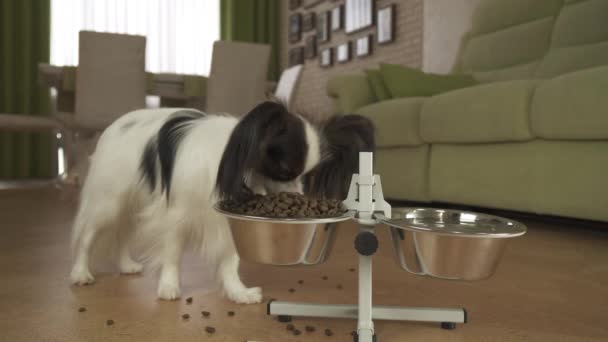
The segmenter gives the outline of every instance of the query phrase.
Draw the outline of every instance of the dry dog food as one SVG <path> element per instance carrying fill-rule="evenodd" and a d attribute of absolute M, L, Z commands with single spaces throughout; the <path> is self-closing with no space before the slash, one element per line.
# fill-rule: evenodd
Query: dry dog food
<path fill-rule="evenodd" d="M 294 288 L 290 288 L 288 291 L 291 293 L 294 293 L 295 291 L 295 289 Z"/>
<path fill-rule="evenodd" d="M 208 326 L 206 328 L 205 326 L 205 331 L 210 334 L 212 334 L 216 332 L 216 329 L 214 327 Z"/>
<path fill-rule="evenodd" d="M 295 329 L 294 325 L 292 324 L 287 324 L 286 326 L 286 330 L 291 331 Z"/>
<path fill-rule="evenodd" d="M 210 312 L 206 311 L 202 311 L 201 313 L 204 317 L 208 317 L 210 316 Z"/>
<path fill-rule="evenodd" d="M 351 272 L 355 272 L 355 268 L 350 268 L 349 271 Z"/>
<path fill-rule="evenodd" d="M 182 319 L 187 320 L 191 317 L 190 316 L 189 314 L 183 314 L 182 317 Z"/>
<path fill-rule="evenodd" d="M 294 336 L 295 334 L 296 336 L 301 334 L 301 331 L 297 329 L 294 329 L 293 332 Z"/>
<path fill-rule="evenodd" d="M 324 332 L 326 336 L 332 336 L 333 334 L 333 332 L 329 329 L 325 329 L 325 330 Z"/>
<path fill-rule="evenodd" d="M 341 289 L 340 290 L 344 287 L 340 284 L 338 284 L 337 287 L 337 289 Z"/>
<path fill-rule="evenodd" d="M 308 332 L 314 332 L 315 330 L 316 329 L 312 326 L 305 326 L 305 330 Z"/>
<path fill-rule="evenodd" d="M 309 198 L 301 194 L 288 192 L 282 192 L 264 196 L 260 195 L 256 195 L 251 199 L 242 203 L 238 203 L 234 201 L 225 201 L 221 203 L 221 207 L 225 210 L 235 213 L 244 215 L 255 216 L 279 218 L 319 218 L 340 216 L 346 211 L 342 205 L 341 200 L 327 199 L 317 199 Z"/>
<path fill-rule="evenodd" d="M 328 280 L 328 277 L 327 276 L 323 276 L 322 279 L 324 280 Z"/>
<path fill-rule="evenodd" d="M 298 284 L 302 284 L 305 282 L 303 280 L 299 280 L 298 283 Z"/>
<path fill-rule="evenodd" d="M 115 322 L 111 319 L 110 319 L 106 321 L 106 325 L 109 326 L 113 325 L 114 323 Z"/>
<path fill-rule="evenodd" d="M 188 297 L 186 300 L 187 305 L 188 304 L 191 304 L 193 302 L 193 298 L 192 297 Z"/>
<path fill-rule="evenodd" d="M 78 310 L 78 312 L 85 312 L 86 310 L 86 308 L 84 307 L 80 307 Z"/>
<path fill-rule="evenodd" d="M 228 316 L 232 317 L 236 314 L 235 313 L 234 311 L 228 311 Z"/>

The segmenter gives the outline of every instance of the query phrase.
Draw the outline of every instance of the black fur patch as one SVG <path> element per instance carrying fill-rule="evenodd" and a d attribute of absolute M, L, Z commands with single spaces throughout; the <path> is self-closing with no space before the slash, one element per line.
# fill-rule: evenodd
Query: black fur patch
<path fill-rule="evenodd" d="M 184 110 L 174 113 L 161 127 L 156 136 L 151 138 L 145 148 L 140 167 L 143 176 L 151 186 L 152 192 L 155 188 L 158 174 L 160 174 L 161 188 L 161 193 L 166 191 L 167 201 L 169 198 L 172 177 L 177 151 L 182 140 L 189 130 L 193 121 L 203 118 L 204 114 L 199 112 Z M 156 170 L 156 160 L 159 160 L 160 172 Z"/>
<path fill-rule="evenodd" d="M 251 196 L 252 192 L 244 181 L 247 176 L 255 173 L 276 181 L 285 182 L 293 180 L 303 172 L 308 150 L 305 133 L 304 124 L 300 118 L 288 112 L 284 105 L 273 102 L 264 102 L 257 106 L 244 116 L 234 129 L 222 156 L 217 176 L 216 186 L 220 198 L 225 199 L 244 200 Z"/>
<path fill-rule="evenodd" d="M 324 138 L 324 150 L 326 155 L 319 164 L 304 177 L 304 190 L 306 194 L 315 197 L 338 199 L 342 200 L 346 198 L 353 173 L 358 173 L 358 158 L 359 152 L 374 152 L 375 148 L 374 126 L 370 120 L 360 115 L 345 115 L 343 116 L 334 116 L 323 125 L 322 134 Z"/>

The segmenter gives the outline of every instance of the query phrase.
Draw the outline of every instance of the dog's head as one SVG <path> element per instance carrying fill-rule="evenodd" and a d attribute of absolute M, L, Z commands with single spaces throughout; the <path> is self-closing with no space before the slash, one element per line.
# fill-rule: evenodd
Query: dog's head
<path fill-rule="evenodd" d="M 275 182 L 291 182 L 313 168 L 319 162 L 320 154 L 320 145 L 317 131 L 302 117 L 289 112 L 284 105 L 274 102 L 264 102 L 257 106 L 243 117 L 233 131 L 223 154 L 220 164 L 217 177 L 217 188 L 220 198 L 242 200 L 253 195 L 250 188 L 252 177 L 260 176 Z"/>
<path fill-rule="evenodd" d="M 289 112 L 284 105 L 274 102 L 264 102 L 256 107 L 242 118 L 233 131 L 223 154 L 218 171 L 216 187 L 220 198 L 241 201 L 254 195 L 251 187 L 254 177 L 259 176 L 274 182 L 291 182 L 302 176 L 305 192 L 312 196 L 341 199 L 345 198 L 352 174 L 358 171 L 358 152 L 363 151 L 374 151 L 374 127 L 368 119 L 358 115 L 334 116 L 317 129 L 301 116 Z"/>

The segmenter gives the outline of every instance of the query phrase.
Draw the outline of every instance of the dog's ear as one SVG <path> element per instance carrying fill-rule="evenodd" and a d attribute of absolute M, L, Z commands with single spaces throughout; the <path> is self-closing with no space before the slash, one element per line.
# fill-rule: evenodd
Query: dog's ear
<path fill-rule="evenodd" d="M 271 123 L 279 121 L 288 114 L 287 109 L 283 105 L 273 102 L 263 102 L 257 106 L 243 117 L 232 132 L 221 159 L 216 180 L 216 190 L 220 199 L 229 199 L 242 201 L 252 196 L 253 192 L 247 185 L 246 178 L 251 177 L 256 167 L 264 139 L 267 133 L 267 128 L 271 127 Z"/>
<path fill-rule="evenodd" d="M 373 123 L 368 119 L 359 115 L 332 116 L 323 126 L 322 131 L 325 144 L 324 148 L 326 155 L 318 165 L 304 177 L 304 190 L 307 195 L 322 198 L 342 199 L 346 198 L 353 173 L 357 173 L 359 152 L 366 151 L 375 152 L 375 131 Z"/>

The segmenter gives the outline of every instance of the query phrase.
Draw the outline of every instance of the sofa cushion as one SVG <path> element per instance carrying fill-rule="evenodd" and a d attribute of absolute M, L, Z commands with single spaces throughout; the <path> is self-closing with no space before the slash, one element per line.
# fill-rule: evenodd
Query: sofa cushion
<path fill-rule="evenodd" d="M 608 139 L 608 66 L 604 66 L 568 74 L 543 82 L 538 86 L 532 103 L 531 118 L 531 128 L 535 135 L 547 139 Z"/>
<path fill-rule="evenodd" d="M 431 96 L 452 90 L 471 86 L 477 84 L 472 75 L 460 74 L 445 75 L 429 73 L 401 65 L 381 63 L 380 69 L 385 84 L 393 98 L 404 97 Z"/>
<path fill-rule="evenodd" d="M 429 143 L 473 143 L 496 142 L 525 141 L 533 138 L 529 128 L 529 104 L 537 82 L 538 81 L 513 81 L 492 83 L 454 91 L 432 97 L 425 101 L 421 113 L 421 125 L 420 134 L 423 141 Z"/>
<path fill-rule="evenodd" d="M 391 98 L 391 95 L 385 84 L 381 73 L 379 69 L 369 69 L 364 71 L 368 78 L 370 86 L 376 97 L 380 101 L 386 100 Z"/>
<path fill-rule="evenodd" d="M 570 72 L 608 64 L 608 0 L 587 0 L 566 4 L 563 8 L 558 17 L 553 31 L 550 50 L 543 59 L 536 73 L 536 77 L 547 78 Z"/>
<path fill-rule="evenodd" d="M 519 64 L 515 66 L 499 69 L 487 71 L 474 72 L 473 74 L 475 79 L 481 83 L 497 82 L 504 81 L 519 80 L 532 79 L 537 67 L 540 62 L 536 61 L 526 64 Z"/>
<path fill-rule="evenodd" d="M 482 0 L 477 6 L 473 14 L 471 32 L 477 35 L 502 30 L 510 27 L 548 17 L 553 16 L 558 12 L 562 5 L 562 0 L 544 0 L 540 1 L 520 0 Z"/>
<path fill-rule="evenodd" d="M 420 138 L 419 129 L 419 121 L 420 109 L 425 98 L 403 98 L 384 101 L 366 106 L 359 109 L 355 112 L 369 118 L 374 124 L 377 131 L 377 147 L 383 147 L 416 146 L 424 144 Z"/>

